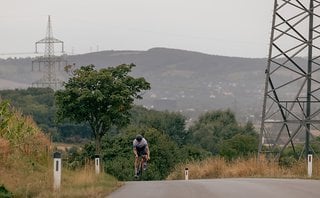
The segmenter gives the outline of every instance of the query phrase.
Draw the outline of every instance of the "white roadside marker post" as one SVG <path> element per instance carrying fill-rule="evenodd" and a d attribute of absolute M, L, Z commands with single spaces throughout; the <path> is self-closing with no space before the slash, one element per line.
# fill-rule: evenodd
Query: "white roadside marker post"
<path fill-rule="evenodd" d="M 53 186 L 55 191 L 56 191 L 60 190 L 61 182 L 61 168 L 62 170 L 61 161 L 61 153 L 57 152 L 56 151 L 53 155 L 54 159 L 54 186 Z"/>
<path fill-rule="evenodd" d="M 313 158 L 312 154 L 308 154 L 308 177 L 312 177 L 312 158 Z"/>
<path fill-rule="evenodd" d="M 185 168 L 185 180 L 188 180 L 189 178 L 188 168 Z"/>
<path fill-rule="evenodd" d="M 96 174 L 100 174 L 100 159 L 99 155 L 95 155 L 95 172 Z"/>

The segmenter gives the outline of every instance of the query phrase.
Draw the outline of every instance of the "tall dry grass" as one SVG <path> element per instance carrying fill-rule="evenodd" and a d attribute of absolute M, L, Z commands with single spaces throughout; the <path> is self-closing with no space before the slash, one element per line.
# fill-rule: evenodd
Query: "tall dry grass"
<path fill-rule="evenodd" d="M 60 190 L 56 191 L 52 190 L 52 186 L 49 191 L 43 191 L 39 193 L 36 197 L 41 198 L 56 198 L 73 197 L 82 198 L 93 197 L 97 198 L 104 197 L 122 185 L 113 177 L 109 175 L 102 173 L 98 175 L 94 173 L 96 171 L 92 168 L 84 168 L 74 171 L 64 169 L 62 173 L 62 177 L 61 186 Z"/>
<path fill-rule="evenodd" d="M 280 166 L 277 162 L 272 161 L 268 161 L 266 158 L 262 157 L 258 161 L 255 157 L 248 159 L 238 159 L 234 161 L 227 161 L 222 158 L 217 157 L 211 158 L 198 162 L 192 162 L 178 165 L 173 172 L 169 175 L 167 179 L 171 180 L 176 179 L 184 179 L 184 171 L 187 167 L 189 171 L 189 179 L 198 179 L 219 178 L 250 177 L 279 178 L 307 178 L 307 162 L 303 161 L 298 162 L 293 165 L 289 167 Z M 313 162 L 313 171 L 312 178 L 316 179 L 320 179 L 320 160 L 316 158 Z"/>
<path fill-rule="evenodd" d="M 61 187 L 59 191 L 53 191 L 53 161 L 51 158 L 49 163 L 45 166 L 34 165 L 30 164 L 22 164 L 26 161 L 22 160 L 12 165 L 5 168 L 1 166 L 0 171 L 1 178 L 0 179 L 0 184 L 4 184 L 9 191 L 13 193 L 14 197 L 25 197 L 48 198 L 52 198 L 75 197 L 79 198 L 94 197 L 103 197 L 122 185 L 115 178 L 106 174 L 102 173 L 98 175 L 96 174 L 93 166 L 76 170 L 70 170 L 62 167 L 62 176 Z"/>
<path fill-rule="evenodd" d="M 18 197 L 29 197 L 34 195 L 41 190 L 46 189 L 49 185 L 49 177 L 48 170 L 50 154 L 51 144 L 47 136 L 42 133 L 33 120 L 29 117 L 24 116 L 18 111 L 11 107 L 9 103 L 0 101 L 0 150 L 1 148 L 0 157 L 0 184 L 4 184 L 7 189 L 12 192 Z"/>
<path fill-rule="evenodd" d="M 119 184 L 116 179 L 105 174 L 96 175 L 94 170 L 90 166 L 85 168 L 74 171 L 63 168 L 62 177 L 61 189 L 58 193 L 53 191 L 53 170 L 52 145 L 48 137 L 44 135 L 31 118 L 24 116 L 19 112 L 10 107 L 8 103 L 0 101 L 0 185 L 4 185 L 6 189 L 13 193 L 14 197 L 43 197 L 48 198 L 53 197 L 57 198 L 62 197 L 104 197 L 110 192 L 119 186 Z"/>

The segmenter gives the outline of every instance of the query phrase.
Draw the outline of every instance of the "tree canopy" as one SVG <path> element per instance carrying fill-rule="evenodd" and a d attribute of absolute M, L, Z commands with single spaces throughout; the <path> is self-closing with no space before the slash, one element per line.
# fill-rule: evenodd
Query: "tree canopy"
<path fill-rule="evenodd" d="M 54 94 L 54 90 L 47 88 L 28 88 L 26 89 L 4 90 L 0 90 L 0 98 L 9 101 L 12 106 L 21 111 L 27 116 L 31 116 L 37 124 L 45 133 L 49 134 L 53 141 L 68 142 L 75 143 L 86 142 L 91 136 L 91 129 L 87 123 L 79 124 L 69 123 L 71 122 L 56 123 L 56 111 Z"/>
<path fill-rule="evenodd" d="M 135 106 L 131 111 L 132 119 L 131 117 L 131 122 L 133 125 L 142 126 L 146 126 L 154 128 L 170 136 L 170 138 L 174 141 L 180 146 L 184 144 L 187 136 L 187 132 L 185 124 L 186 122 L 186 118 L 182 114 L 174 112 L 150 110 L 144 108 L 139 106 Z"/>
<path fill-rule="evenodd" d="M 238 124 L 233 113 L 228 110 L 224 111 L 214 111 L 208 112 L 200 116 L 199 120 L 188 130 L 190 134 L 189 139 L 190 143 L 200 146 L 215 155 L 220 155 L 230 159 L 241 156 L 246 156 L 256 152 L 258 145 L 258 136 L 254 129 L 253 125 L 249 122 L 243 127 Z"/>
<path fill-rule="evenodd" d="M 95 138 L 96 147 L 96 151 L 99 155 L 101 146 L 101 139 L 108 131 L 113 126 L 124 126 L 129 123 L 130 117 L 129 111 L 132 107 L 134 100 L 142 98 L 141 93 L 142 91 L 150 89 L 150 84 L 143 78 L 135 78 L 129 75 L 129 73 L 135 65 L 133 64 L 123 64 L 116 67 L 102 68 L 104 69 L 97 70 L 94 65 L 83 66 L 73 72 L 73 76 L 65 84 L 65 89 L 55 92 L 56 99 L 57 113 L 59 120 L 68 119 L 77 123 L 89 123 Z"/>

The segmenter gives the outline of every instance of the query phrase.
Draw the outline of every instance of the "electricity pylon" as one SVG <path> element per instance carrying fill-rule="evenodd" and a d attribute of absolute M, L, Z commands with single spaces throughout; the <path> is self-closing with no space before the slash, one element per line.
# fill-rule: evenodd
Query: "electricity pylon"
<path fill-rule="evenodd" d="M 55 56 L 54 53 L 54 44 L 60 44 L 62 48 L 62 54 L 64 51 L 64 42 L 53 37 L 51 22 L 50 16 L 48 16 L 48 22 L 47 26 L 46 37 L 40 40 L 35 43 L 35 50 L 37 54 L 38 52 L 38 45 L 40 44 L 44 44 L 44 55 L 36 58 L 36 60 L 32 61 L 32 69 L 33 71 L 34 64 L 35 62 L 39 64 L 39 71 L 41 67 L 42 64 L 44 67 L 44 74 L 42 78 L 32 83 L 32 86 L 39 87 L 48 87 L 53 89 L 56 90 L 62 87 L 62 82 L 61 80 L 57 78 L 56 71 L 57 67 L 56 69 L 57 63 L 60 68 L 61 63 L 64 62 L 66 66 L 67 64 L 66 60 L 64 60 L 62 56 Z"/>
<path fill-rule="evenodd" d="M 266 71 L 265 69 L 266 76 L 259 146 L 259 154 L 264 153 L 272 154 L 277 159 L 288 149 L 294 153 L 297 159 L 307 155 L 313 151 L 312 142 L 315 134 L 320 132 L 320 30 L 320 1 L 316 0 L 275 0 L 268 61 Z"/>

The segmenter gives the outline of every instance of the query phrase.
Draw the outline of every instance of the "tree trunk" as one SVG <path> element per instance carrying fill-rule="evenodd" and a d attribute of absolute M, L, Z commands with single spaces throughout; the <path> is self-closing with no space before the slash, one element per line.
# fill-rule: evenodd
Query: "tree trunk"
<path fill-rule="evenodd" d="M 101 141 L 102 137 L 98 134 L 96 134 L 95 139 L 95 150 L 96 154 L 100 156 L 101 154 Z"/>

